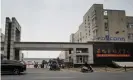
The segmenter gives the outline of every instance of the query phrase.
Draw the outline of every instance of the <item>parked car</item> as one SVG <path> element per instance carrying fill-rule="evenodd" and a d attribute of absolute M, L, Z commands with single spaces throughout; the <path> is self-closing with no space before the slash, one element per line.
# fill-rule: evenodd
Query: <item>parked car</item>
<path fill-rule="evenodd" d="M 26 66 L 25 62 L 21 61 L 9 60 L 2 60 L 1 63 L 1 71 L 2 73 L 6 72 L 10 73 L 10 72 L 14 74 L 20 74 L 22 72 L 26 71 Z"/>

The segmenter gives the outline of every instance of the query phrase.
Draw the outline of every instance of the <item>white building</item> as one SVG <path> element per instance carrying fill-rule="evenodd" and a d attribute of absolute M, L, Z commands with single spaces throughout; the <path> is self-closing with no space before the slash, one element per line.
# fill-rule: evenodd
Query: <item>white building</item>
<path fill-rule="evenodd" d="M 103 41 L 108 42 L 106 41 L 113 42 L 133 42 L 133 16 L 126 16 L 126 14 L 124 10 L 115 10 L 103 9 L 103 5 L 101 4 L 94 4 L 85 14 L 83 17 L 83 21 L 79 27 L 79 30 L 75 33 L 70 36 L 71 42 L 80 42 L 97 41 Z"/>
<path fill-rule="evenodd" d="M 79 26 L 79 28 L 77 32 L 71 34 L 70 37 L 70 42 L 87 42 L 91 41 L 105 42 L 133 42 L 133 16 L 126 16 L 126 14 L 124 10 L 115 10 L 103 9 L 103 5 L 101 4 L 93 4 L 93 6 L 87 11 L 83 17 L 83 21 Z M 67 54 L 64 58 L 68 61 L 70 61 L 74 59 L 75 56 L 76 58 L 76 64 L 81 64 L 85 62 L 83 61 L 88 61 L 89 63 L 93 63 L 91 58 L 93 58 L 93 48 L 94 47 L 90 46 L 89 49 L 90 52 L 86 51 L 87 52 L 88 52 L 87 54 L 82 52 L 84 52 L 84 49 L 79 49 L 79 52 L 75 52 L 77 53 L 75 54 L 68 54 L 66 53 L 69 51 L 64 51 L 64 54 Z M 80 50 L 82 54 L 76 54 L 79 53 L 80 53 Z M 90 54 L 91 53 L 92 53 L 92 55 Z M 76 51 L 78 51 L 77 49 Z M 62 52 L 61 54 L 63 54 Z"/>

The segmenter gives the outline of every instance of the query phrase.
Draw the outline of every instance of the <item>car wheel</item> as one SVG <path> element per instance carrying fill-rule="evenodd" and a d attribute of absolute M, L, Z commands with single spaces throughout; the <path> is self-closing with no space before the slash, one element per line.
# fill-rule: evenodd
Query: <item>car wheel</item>
<path fill-rule="evenodd" d="M 20 74 L 20 70 L 19 69 L 15 69 L 14 68 L 13 73 L 16 75 Z"/>

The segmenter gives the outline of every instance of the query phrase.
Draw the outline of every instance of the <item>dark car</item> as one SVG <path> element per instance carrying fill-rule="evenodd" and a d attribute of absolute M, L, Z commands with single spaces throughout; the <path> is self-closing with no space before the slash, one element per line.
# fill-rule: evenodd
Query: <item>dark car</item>
<path fill-rule="evenodd" d="M 21 61 L 9 60 L 2 60 L 1 63 L 1 71 L 2 73 L 6 72 L 10 72 L 14 74 L 20 74 L 22 72 L 26 71 L 26 64 L 25 63 Z"/>

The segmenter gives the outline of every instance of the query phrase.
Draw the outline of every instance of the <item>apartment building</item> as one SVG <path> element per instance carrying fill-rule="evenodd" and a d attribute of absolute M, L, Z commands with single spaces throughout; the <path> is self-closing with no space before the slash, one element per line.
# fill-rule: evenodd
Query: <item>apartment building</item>
<path fill-rule="evenodd" d="M 79 27 L 79 30 L 75 33 L 74 33 L 70 36 L 71 42 L 83 42 L 94 41 L 111 42 L 133 42 L 133 16 L 126 16 L 125 10 L 117 10 L 103 9 L 103 4 L 93 4 L 93 6 L 87 11 L 83 17 L 83 21 Z"/>
<path fill-rule="evenodd" d="M 84 42 L 82 43 L 86 42 L 89 43 L 93 42 L 97 44 L 97 42 L 133 42 L 133 16 L 126 16 L 126 14 L 125 10 L 115 10 L 105 9 L 103 8 L 103 4 L 93 4 L 89 10 L 87 11 L 83 17 L 83 21 L 79 26 L 79 28 L 77 32 L 71 34 L 70 37 L 70 42 L 76 42 L 74 43 L 81 42 L 79 43 Z M 65 55 L 65 59 L 68 61 L 70 61 L 74 59 L 75 56 L 76 58 L 76 63 L 74 64 L 82 64 L 85 62 L 83 61 L 88 61 L 88 63 L 94 64 L 92 63 L 94 62 L 89 60 L 91 60 L 97 59 L 94 57 L 96 52 L 95 51 L 94 52 L 92 47 L 88 47 L 90 48 L 88 49 L 92 51 L 84 55 L 84 50 L 79 50 L 83 52 L 76 52 L 76 54 L 73 54 Z M 64 54 L 68 54 L 68 51 L 64 51 Z M 78 51 L 77 49 L 76 51 Z M 94 45 L 93 46 L 94 48 Z M 93 59 L 90 59 L 91 58 Z"/>

